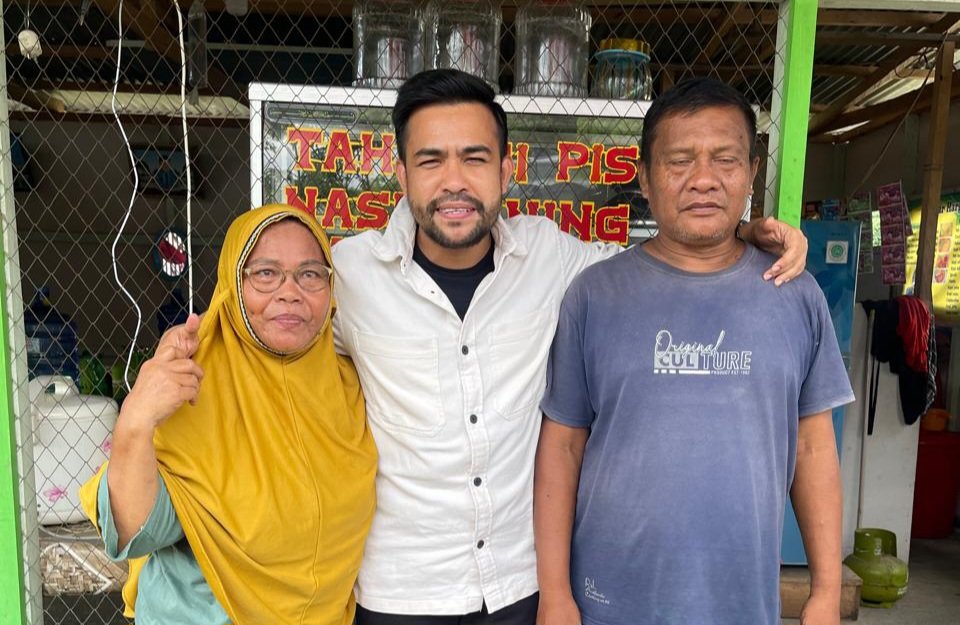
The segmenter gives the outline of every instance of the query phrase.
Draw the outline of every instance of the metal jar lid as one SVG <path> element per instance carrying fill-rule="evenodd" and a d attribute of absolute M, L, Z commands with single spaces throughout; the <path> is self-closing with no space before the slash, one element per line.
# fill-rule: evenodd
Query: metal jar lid
<path fill-rule="evenodd" d="M 650 45 L 646 42 L 642 40 L 625 38 L 610 38 L 601 40 L 599 50 L 620 50 L 640 52 L 649 56 L 650 54 Z"/>

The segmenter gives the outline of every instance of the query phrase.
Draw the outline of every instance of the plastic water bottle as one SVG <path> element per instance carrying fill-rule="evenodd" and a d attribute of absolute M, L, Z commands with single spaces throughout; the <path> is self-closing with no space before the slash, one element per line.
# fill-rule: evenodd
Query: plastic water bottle
<path fill-rule="evenodd" d="M 32 303 L 24 312 L 24 317 L 29 377 L 33 378 L 39 375 L 62 375 L 71 377 L 77 382 L 79 375 L 79 362 L 77 332 L 75 323 L 55 309 L 51 304 L 49 287 L 43 286 L 38 290 Z"/>

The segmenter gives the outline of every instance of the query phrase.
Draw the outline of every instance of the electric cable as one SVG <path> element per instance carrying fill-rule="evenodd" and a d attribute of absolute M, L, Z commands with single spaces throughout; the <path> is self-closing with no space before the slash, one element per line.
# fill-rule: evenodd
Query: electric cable
<path fill-rule="evenodd" d="M 142 312 L 136 300 L 123 284 L 119 275 L 117 257 L 117 247 L 123 232 L 131 216 L 134 202 L 139 188 L 139 178 L 136 162 L 129 139 L 117 111 L 117 93 L 120 77 L 123 42 L 123 0 L 120 0 L 118 7 L 118 32 L 117 63 L 111 99 L 111 110 L 124 142 L 133 172 L 134 182 L 128 206 L 115 238 L 111 247 L 111 255 L 112 267 L 115 281 L 120 289 L 131 303 L 136 313 L 137 321 L 125 366 L 123 380 L 128 393 L 131 389 L 129 378 L 129 372 L 142 322 Z"/>
<path fill-rule="evenodd" d="M 185 46 L 184 41 L 184 20 L 176 0 L 173 0 L 174 9 L 177 15 L 178 25 L 178 39 L 181 61 L 181 87 L 180 91 L 181 101 L 180 107 L 185 158 L 186 178 L 186 231 L 188 286 L 188 314 L 192 314 L 194 310 L 192 235 L 192 180 L 186 108 L 186 86 L 188 78 Z"/>
<path fill-rule="evenodd" d="M 879 165 L 892 142 L 907 118 L 912 112 L 923 93 L 924 88 L 928 82 L 936 64 L 929 68 L 923 83 L 917 90 L 917 94 L 911 104 L 887 139 L 879 154 L 874 160 L 873 164 L 847 197 L 854 197 L 869 179 Z M 939 56 L 940 49 L 942 48 L 946 39 L 946 35 L 938 47 L 936 56 Z"/>

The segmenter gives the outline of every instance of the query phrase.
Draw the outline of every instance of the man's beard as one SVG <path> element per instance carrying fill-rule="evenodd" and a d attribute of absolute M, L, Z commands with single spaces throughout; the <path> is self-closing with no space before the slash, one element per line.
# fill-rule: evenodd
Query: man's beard
<path fill-rule="evenodd" d="M 496 215 L 499 210 L 499 206 L 492 208 L 485 207 L 479 200 L 465 193 L 459 194 L 449 194 L 431 200 L 424 209 L 411 206 L 413 214 L 422 218 L 417 219 L 419 228 L 433 241 L 442 247 L 448 249 L 464 249 L 472 247 L 484 240 L 489 235 L 496 217 L 488 221 L 488 214 Z M 434 221 L 433 217 L 442 202 L 466 202 L 474 209 L 480 218 L 474 228 L 463 239 L 453 240 L 448 237 Z"/>
<path fill-rule="evenodd" d="M 674 224 L 668 227 L 670 232 L 671 238 L 676 241 L 695 246 L 719 244 L 731 236 L 726 229 L 720 228 L 712 232 L 703 233 L 690 230 L 676 224 Z"/>

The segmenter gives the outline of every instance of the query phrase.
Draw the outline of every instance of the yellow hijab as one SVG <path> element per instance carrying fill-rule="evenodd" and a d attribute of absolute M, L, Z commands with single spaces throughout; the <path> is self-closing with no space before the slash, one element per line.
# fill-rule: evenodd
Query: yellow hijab
<path fill-rule="evenodd" d="M 244 213 L 229 227 L 220 256 L 216 290 L 199 329 L 200 344 L 194 359 L 205 370 L 197 405 L 185 404 L 157 429 L 154 439 L 161 473 L 186 536 L 212 592 L 233 622 L 239 625 L 265 624 L 344 625 L 352 623 L 355 609 L 353 589 L 375 505 L 374 484 L 377 459 L 373 439 L 367 426 L 359 381 L 351 360 L 335 354 L 330 319 L 336 308 L 332 298 L 328 316 L 315 342 L 297 354 L 279 355 L 268 352 L 250 330 L 241 307 L 242 268 L 263 229 L 283 219 L 296 218 L 313 232 L 332 267 L 330 245 L 315 218 L 286 205 L 270 205 Z M 85 486 L 82 495 L 86 512 L 96 524 L 96 492 L 103 470 Z M 123 593 L 130 613 L 141 563 L 131 565 L 131 577 Z"/>

